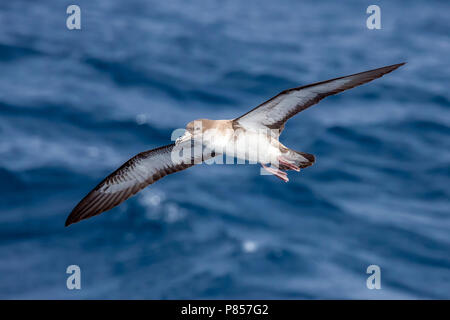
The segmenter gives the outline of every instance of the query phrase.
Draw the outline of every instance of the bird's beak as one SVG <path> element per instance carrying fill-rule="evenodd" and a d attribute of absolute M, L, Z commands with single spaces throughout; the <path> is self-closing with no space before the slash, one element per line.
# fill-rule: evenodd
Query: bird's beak
<path fill-rule="evenodd" d="M 192 134 L 188 131 L 186 130 L 184 134 L 181 137 L 177 138 L 175 143 L 177 144 L 190 140 L 192 138 Z"/>

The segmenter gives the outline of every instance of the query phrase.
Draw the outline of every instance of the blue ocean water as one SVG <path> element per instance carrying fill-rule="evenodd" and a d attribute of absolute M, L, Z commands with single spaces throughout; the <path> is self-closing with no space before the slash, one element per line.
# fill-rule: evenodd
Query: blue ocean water
<path fill-rule="evenodd" d="M 14 1 L 1 1 L 0 12 L 0 299 L 111 299 L 250 298 L 299 299 L 342 298 L 347 299 L 450 298 L 450 76 L 449 1 L 252 1 L 155 1 L 145 0 Z M 328 98 L 289 121 L 282 136 L 282 142 L 293 149 L 315 154 L 317 163 L 299 173 L 290 173 L 290 183 L 284 183 L 272 176 L 261 176 L 256 165 L 201 165 L 163 179 L 109 212 L 64 229 L 64 222 L 73 207 L 100 180 L 136 153 L 169 143 L 171 132 L 196 118 L 234 118 L 285 89 L 404 61 L 406 66 L 367 85 Z M 81 6 L 82 30 L 70 32 L 66 27 L 66 7 L 72 3 Z M 382 30 L 366 29 L 366 7 L 378 3 L 382 14 Z M 82 277 L 82 290 L 66 289 L 67 265 L 80 265 Z M 381 267 L 381 290 L 369 290 L 366 285 L 368 265 Z"/>

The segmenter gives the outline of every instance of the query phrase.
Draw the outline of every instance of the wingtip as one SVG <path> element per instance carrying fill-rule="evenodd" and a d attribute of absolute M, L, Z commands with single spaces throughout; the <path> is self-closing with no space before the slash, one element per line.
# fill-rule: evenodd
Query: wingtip
<path fill-rule="evenodd" d="M 401 63 L 385 66 L 383 67 L 368 71 L 368 72 L 372 72 L 374 71 L 380 74 L 378 75 L 381 76 L 382 76 L 393 71 L 406 64 L 406 62 L 401 62 Z M 364 71 L 363 73 L 365 73 Z"/>
<path fill-rule="evenodd" d="M 67 218 L 65 222 L 65 227 L 71 226 L 70 225 L 75 223 L 78 222 L 78 221 L 73 218 L 72 215 L 71 213 Z"/>
<path fill-rule="evenodd" d="M 392 67 L 394 69 L 398 68 L 406 64 L 408 62 L 403 62 L 389 66 Z"/>

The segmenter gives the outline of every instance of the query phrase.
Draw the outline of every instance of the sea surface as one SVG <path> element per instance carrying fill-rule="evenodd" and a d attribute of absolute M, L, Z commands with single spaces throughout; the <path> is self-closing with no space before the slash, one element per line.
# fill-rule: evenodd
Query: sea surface
<path fill-rule="evenodd" d="M 323 299 L 396 299 L 439 298 L 450 299 L 450 42 L 450 1 L 311 1 L 129 0 L 24 1 L 18 0 L 0 2 L 0 299 L 216 299 L 220 298 Z M 138 152 L 171 143 L 172 131 L 197 118 L 223 119 L 237 117 L 281 90 L 405 61 L 406 66 L 368 84 L 328 98 L 289 121 L 280 140 L 293 149 L 315 154 L 317 163 L 299 173 L 289 172 L 290 183 L 262 174 L 258 165 L 200 165 L 164 178 L 115 209 L 65 229 L 64 221 L 77 202 L 105 176 Z M 72 3 L 81 7 L 81 30 L 66 29 L 66 8 Z M 381 30 L 368 30 L 366 8 L 373 3 L 381 7 Z M 66 268 L 77 264 L 81 270 L 81 290 L 68 290 Z M 381 272 L 381 289 L 368 290 L 366 283 L 369 265 L 379 265 Z"/>

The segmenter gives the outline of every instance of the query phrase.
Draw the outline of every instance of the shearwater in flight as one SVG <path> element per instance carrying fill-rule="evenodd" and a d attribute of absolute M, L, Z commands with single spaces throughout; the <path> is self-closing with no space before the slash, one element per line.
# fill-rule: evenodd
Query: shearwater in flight
<path fill-rule="evenodd" d="M 137 154 L 108 176 L 101 182 L 77 204 L 68 217 L 65 224 L 67 226 L 109 210 L 123 202 L 142 189 L 169 174 L 186 169 L 194 165 L 223 154 L 261 164 L 264 169 L 282 180 L 288 182 L 286 170 L 293 170 L 298 171 L 313 164 L 315 160 L 314 155 L 290 149 L 279 142 L 279 137 L 287 120 L 298 113 L 317 103 L 323 98 L 366 83 L 396 69 L 405 63 L 401 63 L 368 71 L 303 86 L 286 90 L 239 117 L 231 120 L 215 120 L 201 119 L 192 121 L 187 124 L 185 133 L 174 143 Z M 202 147 L 199 153 L 195 151 L 196 143 Z M 203 148 L 209 151 L 204 153 Z"/>

